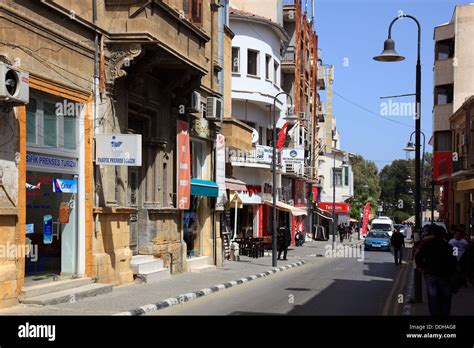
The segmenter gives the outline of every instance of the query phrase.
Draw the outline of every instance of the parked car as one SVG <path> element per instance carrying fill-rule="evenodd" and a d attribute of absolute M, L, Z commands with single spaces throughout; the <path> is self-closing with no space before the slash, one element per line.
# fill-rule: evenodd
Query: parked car
<path fill-rule="evenodd" d="M 367 250 L 379 250 L 390 251 L 390 237 L 386 230 L 371 230 L 367 235 L 364 241 L 364 249 Z"/>

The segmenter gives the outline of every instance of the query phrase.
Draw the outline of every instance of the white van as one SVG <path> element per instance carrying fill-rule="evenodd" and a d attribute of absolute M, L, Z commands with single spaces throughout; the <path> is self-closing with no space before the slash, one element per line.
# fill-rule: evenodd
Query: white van
<path fill-rule="evenodd" d="M 386 217 L 381 217 L 383 218 L 377 218 L 372 220 L 370 227 L 370 230 L 381 230 L 385 231 L 391 236 L 393 232 L 394 229 L 393 222 L 390 218 Z"/>

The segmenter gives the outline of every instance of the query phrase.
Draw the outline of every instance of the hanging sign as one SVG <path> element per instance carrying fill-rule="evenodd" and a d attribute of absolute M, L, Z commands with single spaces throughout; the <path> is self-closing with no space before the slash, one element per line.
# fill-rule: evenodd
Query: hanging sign
<path fill-rule="evenodd" d="M 96 164 L 101 165 L 128 166 L 142 166 L 142 134 L 97 134 L 95 139 L 96 149 Z"/>
<path fill-rule="evenodd" d="M 225 137 L 221 134 L 217 134 L 216 139 L 216 182 L 219 187 L 218 192 L 218 196 L 216 200 L 216 204 L 215 209 L 218 211 L 223 211 L 227 200 L 226 186 L 225 179 Z"/>
<path fill-rule="evenodd" d="M 53 240 L 53 219 L 52 215 L 44 215 L 43 220 L 44 218 L 43 229 L 43 243 L 46 244 L 51 244 Z"/>
<path fill-rule="evenodd" d="M 177 137 L 178 171 L 177 182 L 178 190 L 177 195 L 178 209 L 188 210 L 190 206 L 190 193 L 191 189 L 190 182 L 190 143 L 189 126 L 187 122 L 178 119 L 177 124 Z"/>
<path fill-rule="evenodd" d="M 70 209 L 69 204 L 66 202 L 62 202 L 60 203 L 59 212 L 59 223 L 62 224 L 67 224 L 69 223 Z"/>

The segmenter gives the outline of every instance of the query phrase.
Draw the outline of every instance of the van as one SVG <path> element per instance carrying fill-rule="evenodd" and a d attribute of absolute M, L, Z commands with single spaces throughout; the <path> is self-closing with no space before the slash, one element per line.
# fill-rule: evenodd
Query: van
<path fill-rule="evenodd" d="M 391 236 L 393 232 L 394 228 L 393 222 L 390 218 L 384 217 L 383 218 L 379 218 L 373 219 L 371 223 L 370 230 L 381 230 L 385 231 Z"/>

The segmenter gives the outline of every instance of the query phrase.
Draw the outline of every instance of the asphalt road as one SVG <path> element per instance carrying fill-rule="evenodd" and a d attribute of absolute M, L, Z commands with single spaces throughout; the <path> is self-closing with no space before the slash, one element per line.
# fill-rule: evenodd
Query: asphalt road
<path fill-rule="evenodd" d="M 410 268 L 405 262 L 402 266 L 395 266 L 392 254 L 388 252 L 376 251 L 365 252 L 363 263 L 354 258 L 324 258 L 314 259 L 301 267 L 247 283 L 186 303 L 155 312 L 148 315 L 392 315 L 401 313 L 403 303 L 399 303 L 400 296 L 404 291 Z"/>

